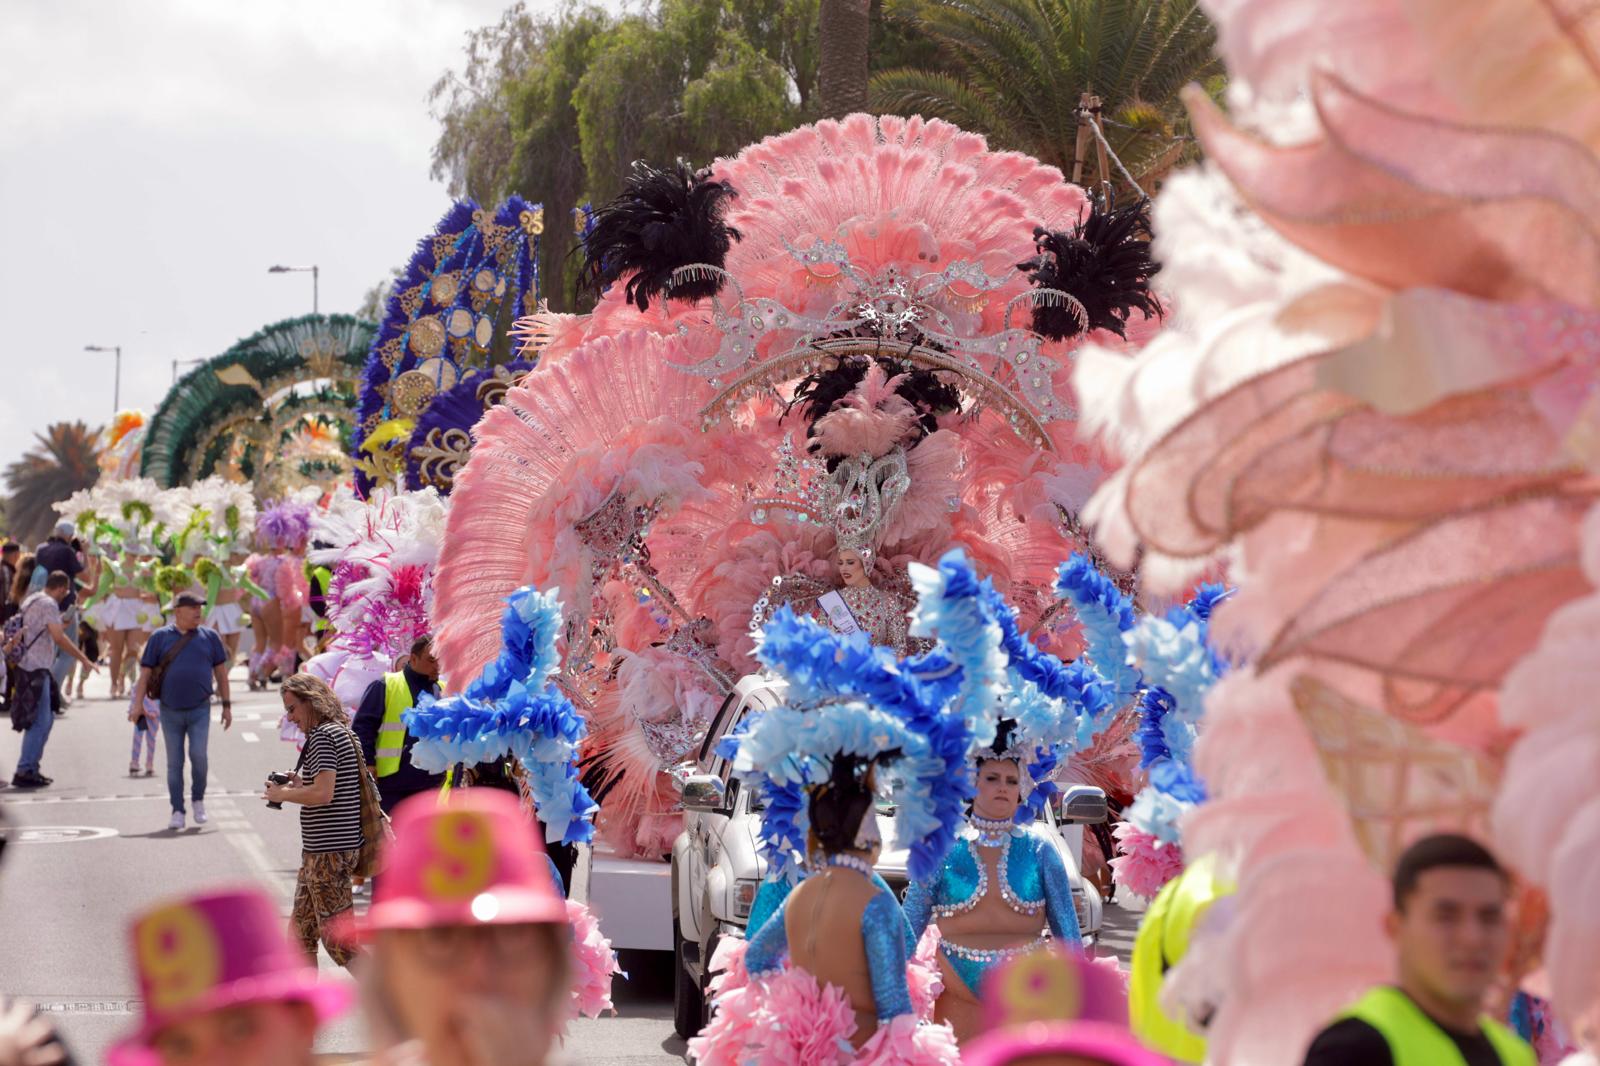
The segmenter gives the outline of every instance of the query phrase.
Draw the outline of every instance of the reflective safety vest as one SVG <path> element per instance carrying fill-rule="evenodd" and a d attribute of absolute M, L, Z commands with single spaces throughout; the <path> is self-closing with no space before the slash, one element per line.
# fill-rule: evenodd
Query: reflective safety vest
<path fill-rule="evenodd" d="M 1390 986 L 1379 986 L 1371 990 L 1340 1017 L 1355 1018 L 1373 1027 L 1383 1036 L 1389 1047 L 1394 1066 L 1466 1066 L 1466 1060 L 1453 1040 L 1400 989 Z M 1507 1027 L 1485 1016 L 1479 1022 L 1503 1066 L 1535 1066 L 1536 1058 L 1531 1047 Z"/>
<path fill-rule="evenodd" d="M 1130 1028 L 1143 1043 L 1180 1063 L 1201 1063 L 1206 1055 L 1206 1039 L 1190 1029 L 1184 1020 L 1168 1015 L 1159 1002 L 1165 976 L 1186 954 L 1195 925 L 1216 899 L 1232 892 L 1231 886 L 1220 883 L 1215 875 L 1215 856 L 1209 853 L 1194 859 L 1183 873 L 1163 887 L 1147 909 L 1139 927 L 1131 958 L 1128 1006 Z"/>
<path fill-rule="evenodd" d="M 384 674 L 385 694 L 384 714 L 377 736 L 375 748 L 375 774 L 379 779 L 396 773 L 400 767 L 406 736 L 406 729 L 401 717 L 402 713 L 414 706 L 410 689 L 403 672 Z"/>

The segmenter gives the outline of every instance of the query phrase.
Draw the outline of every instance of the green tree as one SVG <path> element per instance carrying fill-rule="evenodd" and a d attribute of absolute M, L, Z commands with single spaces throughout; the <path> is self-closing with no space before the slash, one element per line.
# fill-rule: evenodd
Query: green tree
<path fill-rule="evenodd" d="M 1077 108 L 1082 92 L 1100 96 L 1108 143 L 1142 185 L 1157 179 L 1175 164 L 1196 152 L 1178 94 L 1188 82 L 1203 82 L 1213 92 L 1220 91 L 1223 67 L 1214 52 L 1215 30 L 1195 0 L 884 0 L 890 20 L 915 28 L 938 47 L 940 62 L 881 71 L 872 78 L 869 97 L 875 110 L 942 118 L 986 135 L 993 147 L 1024 151 L 1071 174 L 1078 127 Z"/>
<path fill-rule="evenodd" d="M 598 202 L 616 194 L 633 159 L 669 160 L 680 155 L 700 164 L 736 151 L 750 141 L 797 124 L 805 115 L 814 82 L 816 0 L 664 0 L 652 10 L 622 19 L 607 32 L 574 96 L 590 193 Z"/>
<path fill-rule="evenodd" d="M 53 505 L 80 490 L 93 486 L 99 478 L 96 445 L 99 429 L 92 430 L 82 422 L 63 422 L 50 425 L 44 432 L 36 435 L 37 444 L 17 460 L 8 465 L 5 476 L 9 496 L 4 507 L 11 534 L 25 543 L 35 543 L 46 536 L 56 520 Z"/>

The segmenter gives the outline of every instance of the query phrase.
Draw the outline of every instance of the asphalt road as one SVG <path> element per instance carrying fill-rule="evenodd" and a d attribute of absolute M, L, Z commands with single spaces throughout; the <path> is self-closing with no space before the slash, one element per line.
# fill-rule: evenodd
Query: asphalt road
<path fill-rule="evenodd" d="M 278 693 L 248 693 L 239 670 L 234 681 L 235 723 L 226 733 L 216 719 L 211 726 L 207 826 L 169 832 L 164 749 L 158 747 L 155 778 L 126 776 L 132 727 L 125 720 L 125 704 L 110 702 L 105 679 L 90 682 L 89 695 L 56 721 L 42 766 L 55 785 L 35 792 L 0 790 L 9 843 L 0 875 L 0 988 L 47 1009 L 82 1062 L 100 1062 L 105 1048 L 136 1020 L 135 984 L 127 965 L 124 936 L 130 916 L 163 897 L 245 881 L 268 888 L 288 918 L 299 853 L 298 819 L 293 808 L 268 810 L 258 795 L 266 771 L 292 767 L 295 751 L 277 738 Z M 622 957 L 631 980 L 617 985 L 618 1017 L 574 1023 L 567 1050 L 572 1062 L 627 1066 L 681 1061 L 683 1045 L 671 1032 L 671 974 L 664 954 Z M 318 1049 L 330 1053 L 357 1053 L 367 1048 L 361 1022 L 353 1017 L 325 1032 Z M 0 732 L 0 769 L 8 782 L 19 750 L 20 734 Z M 322 967 L 336 979 L 349 979 L 324 956 Z"/>
<path fill-rule="evenodd" d="M 43 1006 L 83 1062 L 100 1062 L 105 1048 L 133 1023 L 138 1004 L 123 942 L 128 918 L 163 897 L 244 881 L 268 888 L 288 918 L 299 851 L 298 821 L 294 809 L 267 810 L 258 794 L 266 771 L 292 767 L 294 750 L 277 738 L 278 693 L 251 694 L 236 670 L 234 727 L 225 733 L 214 719 L 209 743 L 208 825 L 170 832 L 163 749 L 158 748 L 155 778 L 126 776 L 131 732 L 123 704 L 110 702 L 103 676 L 56 722 L 42 766 L 55 785 L 35 792 L 0 790 L 9 841 L 0 878 L 0 989 Z M 599 1066 L 629 1066 L 682 1061 L 684 1044 L 671 1032 L 671 966 L 665 953 L 643 953 L 622 958 L 631 980 L 617 984 L 618 1016 L 575 1022 L 568 1040 L 568 1061 Z M 1137 921 L 1136 911 L 1107 907 L 1104 950 L 1126 960 Z M 323 1033 L 318 1050 L 343 1056 L 367 1048 L 360 1018 L 349 1018 Z M 10 781 L 21 735 L 0 732 L 0 769 Z M 338 981 L 349 978 L 324 956 L 321 966 Z"/>

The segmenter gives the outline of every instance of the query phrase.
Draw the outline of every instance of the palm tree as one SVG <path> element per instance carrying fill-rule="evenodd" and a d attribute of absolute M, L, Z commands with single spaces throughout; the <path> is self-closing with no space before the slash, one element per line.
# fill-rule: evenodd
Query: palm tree
<path fill-rule="evenodd" d="M 890 18 L 916 23 L 921 33 L 937 44 L 948 65 L 945 69 L 906 68 L 884 71 L 870 79 L 871 105 L 875 110 L 938 117 L 987 136 L 991 147 L 1024 151 L 1071 174 L 1077 136 L 1079 95 L 1090 92 L 1101 98 L 1107 141 L 1144 188 L 1178 163 L 1197 154 L 1178 93 L 1187 83 L 1200 81 L 1214 94 L 1221 91 L 1224 66 L 1214 53 L 1215 31 L 1196 0 L 887 0 Z"/>
<path fill-rule="evenodd" d="M 871 19 L 871 0 L 820 0 L 818 12 L 818 93 L 821 118 L 842 118 L 849 113 L 865 110 L 868 102 L 869 43 Z"/>
<path fill-rule="evenodd" d="M 36 435 L 37 445 L 7 467 L 5 477 L 9 495 L 5 509 L 12 535 L 29 544 L 42 540 L 48 534 L 56 519 L 53 505 L 79 490 L 93 486 L 99 477 L 96 442 L 99 431 L 90 429 L 82 422 L 61 422 L 50 425 L 45 432 Z"/>

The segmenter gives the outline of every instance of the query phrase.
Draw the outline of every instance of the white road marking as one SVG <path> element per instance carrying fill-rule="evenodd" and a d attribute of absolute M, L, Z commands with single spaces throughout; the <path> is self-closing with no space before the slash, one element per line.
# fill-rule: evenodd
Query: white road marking
<path fill-rule="evenodd" d="M 255 733 L 246 731 L 241 733 L 242 740 L 249 743 L 258 743 L 260 739 Z"/>

